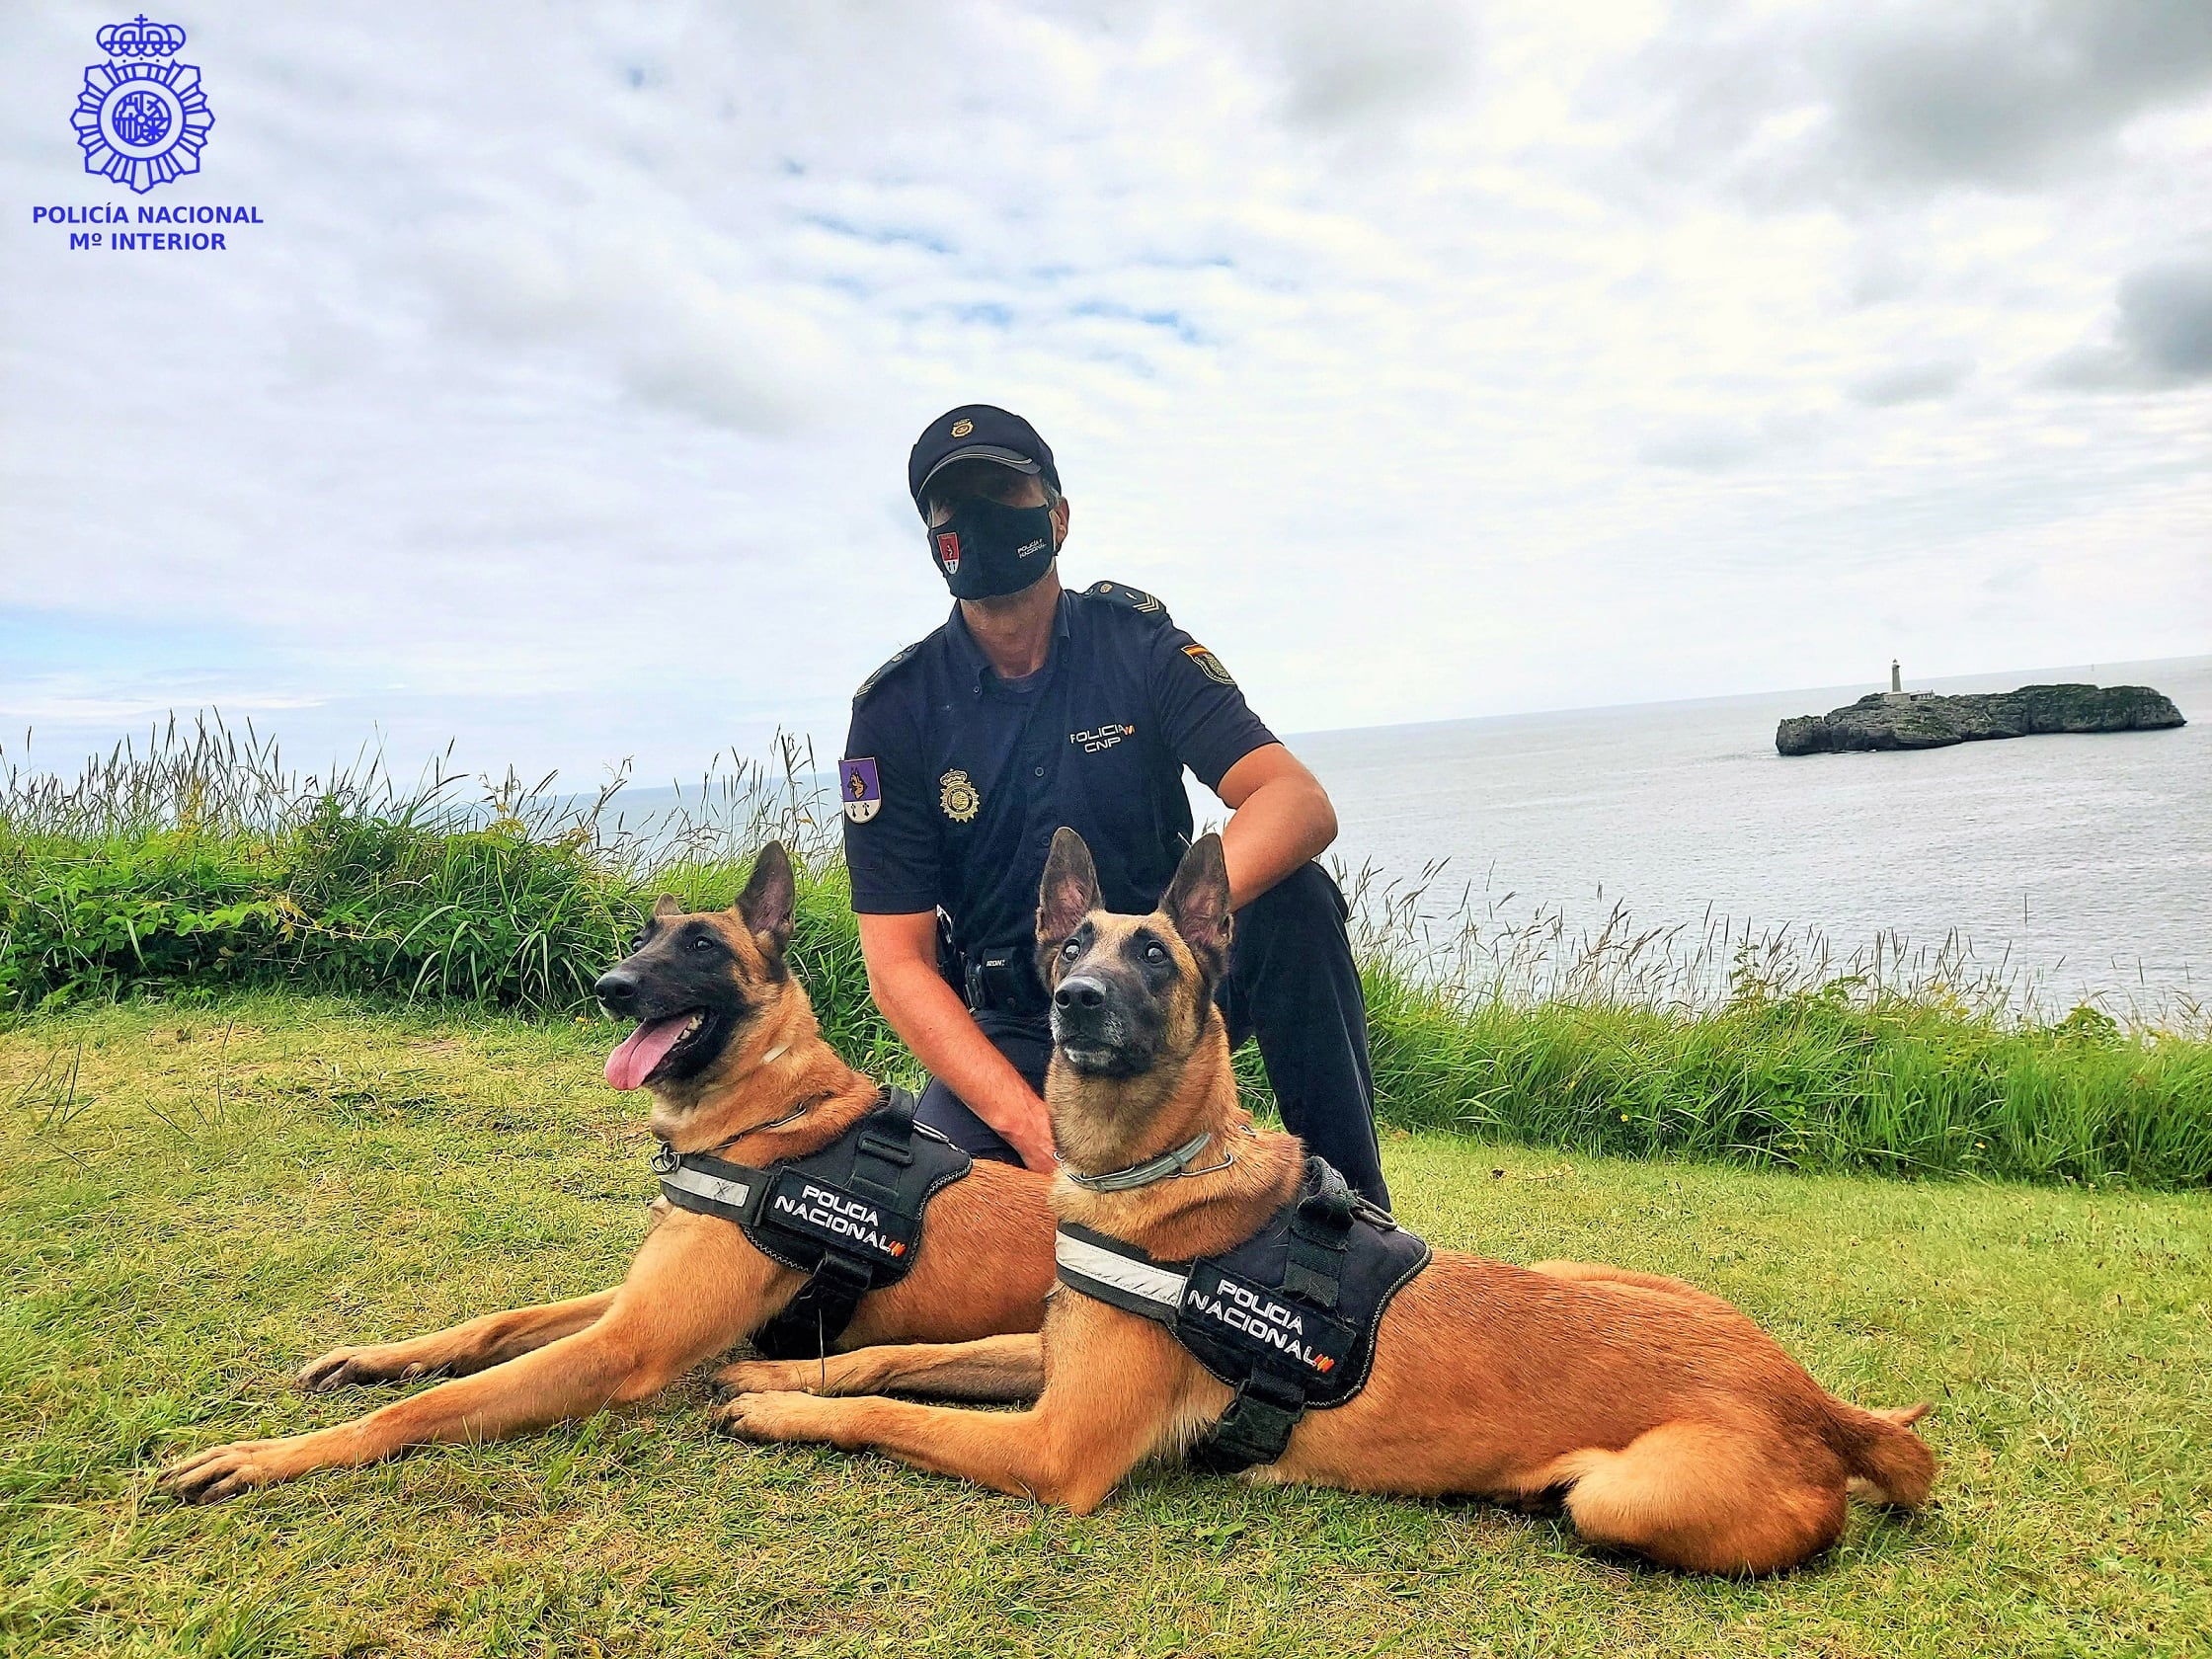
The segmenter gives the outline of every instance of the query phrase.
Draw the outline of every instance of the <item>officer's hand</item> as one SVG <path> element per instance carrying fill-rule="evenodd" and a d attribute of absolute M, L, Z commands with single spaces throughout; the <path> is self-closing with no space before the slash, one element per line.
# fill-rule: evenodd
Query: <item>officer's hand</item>
<path fill-rule="evenodd" d="M 1029 1124 L 1016 1134 L 1000 1133 L 1022 1159 L 1024 1167 L 1037 1172 L 1050 1174 L 1059 1168 L 1059 1160 L 1051 1138 L 1049 1114 L 1042 1100 L 1033 1096 L 1036 1109 Z"/>

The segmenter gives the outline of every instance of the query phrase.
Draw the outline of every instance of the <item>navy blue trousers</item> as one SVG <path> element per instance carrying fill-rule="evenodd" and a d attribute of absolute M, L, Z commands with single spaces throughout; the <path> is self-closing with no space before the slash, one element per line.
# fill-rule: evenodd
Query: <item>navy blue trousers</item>
<path fill-rule="evenodd" d="M 1232 1048 L 1255 1038 L 1284 1122 L 1308 1147 L 1334 1165 L 1357 1192 L 1387 1209 L 1388 1197 L 1380 1162 L 1364 998 L 1348 936 L 1346 904 L 1336 884 L 1318 864 L 1308 863 L 1235 913 L 1229 974 L 1219 993 Z M 917 1117 L 976 1156 L 1018 1163 L 1012 1147 L 939 1080 L 931 1079 L 919 1099 Z M 1040 1094 L 1052 1049 L 1048 1022 L 983 1012 L 976 1017 L 985 1034 Z"/>

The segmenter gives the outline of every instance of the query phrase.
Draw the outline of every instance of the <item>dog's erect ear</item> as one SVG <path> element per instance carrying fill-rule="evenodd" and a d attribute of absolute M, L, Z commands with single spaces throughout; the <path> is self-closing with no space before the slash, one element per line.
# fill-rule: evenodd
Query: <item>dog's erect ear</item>
<path fill-rule="evenodd" d="M 1161 908 L 1212 979 L 1218 980 L 1226 967 L 1231 924 L 1229 883 L 1220 834 L 1211 832 L 1201 837 L 1184 855 L 1161 903 Z"/>
<path fill-rule="evenodd" d="M 1102 906 L 1095 866 L 1086 844 L 1074 830 L 1065 827 L 1056 831 L 1041 885 L 1036 933 L 1041 946 L 1056 946 L 1074 932 L 1086 914 Z"/>
<path fill-rule="evenodd" d="M 771 840 L 758 852 L 747 884 L 735 907 L 749 930 L 772 958 L 779 958 L 790 939 L 794 923 L 795 902 L 795 877 L 789 855 L 779 840 Z"/>
<path fill-rule="evenodd" d="M 658 920 L 663 920 L 684 913 L 682 905 L 673 895 L 662 895 L 658 900 L 652 912 L 653 917 Z"/>

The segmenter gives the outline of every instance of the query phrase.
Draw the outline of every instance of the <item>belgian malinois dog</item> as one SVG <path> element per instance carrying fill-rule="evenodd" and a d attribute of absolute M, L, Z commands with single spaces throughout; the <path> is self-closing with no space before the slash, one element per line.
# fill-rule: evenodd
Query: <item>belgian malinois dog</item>
<path fill-rule="evenodd" d="M 1926 1406 L 1871 1413 L 1829 1395 L 1746 1315 L 1724 1302 L 1672 1279 L 1566 1261 L 1524 1267 L 1441 1250 L 1382 1311 L 1367 1386 L 1346 1403 L 1305 1413 L 1280 1459 L 1253 1476 L 1393 1494 L 1486 1496 L 1520 1504 L 1560 1498 L 1583 1537 L 1688 1570 L 1755 1574 L 1787 1568 L 1835 1541 L 1844 1527 L 1847 1488 L 1874 1502 L 1920 1505 L 1936 1469 L 1932 1452 L 1909 1428 Z M 1053 994 L 1054 1053 L 1046 1091 L 1065 1174 L 1052 1191 L 1059 1218 L 1173 1262 L 1218 1253 L 1247 1237 L 1299 1191 L 1304 1158 L 1294 1136 L 1255 1133 L 1238 1101 L 1213 988 L 1227 962 L 1229 889 L 1218 836 L 1193 846 L 1153 914 L 1104 913 L 1088 849 L 1063 829 L 1048 863 L 1038 920 L 1040 966 Z M 973 1349 L 975 1368 L 1042 1391 L 1031 1410 L 988 1414 L 881 1398 L 834 1398 L 808 1391 L 742 1392 L 717 1414 L 725 1427 L 750 1438 L 879 1448 L 912 1464 L 1087 1513 L 1144 1458 L 1179 1455 L 1221 1417 L 1232 1394 L 1153 1320 L 1065 1289 L 1052 1299 L 1041 1338 L 1010 1338 Z M 1213 1132 L 1184 1174 L 1125 1191 L 1086 1191 L 1064 1177 L 1131 1167 Z M 948 1361 L 917 1349 L 882 1349 L 849 1374 L 832 1361 L 820 1393 L 855 1392 L 874 1377 Z M 813 1368 L 743 1364 L 727 1375 L 735 1388 L 817 1389 Z"/>
<path fill-rule="evenodd" d="M 488 1315 L 415 1340 L 337 1349 L 305 1367 L 299 1381 L 308 1391 L 433 1376 L 459 1378 L 350 1422 L 303 1435 L 223 1445 L 174 1462 L 161 1483 L 184 1498 L 209 1502 L 325 1467 L 362 1465 L 418 1444 L 486 1441 L 644 1399 L 758 1329 L 792 1298 L 807 1276 L 768 1259 L 731 1222 L 665 1206 L 619 1288 L 556 1304 Z M 822 1149 L 877 1104 L 877 1084 L 848 1066 L 821 1039 L 808 996 L 783 960 L 795 917 L 793 868 L 780 842 L 763 848 L 732 910 L 689 914 L 664 897 L 628 956 L 594 988 L 609 1008 L 641 1022 L 607 1061 L 609 1082 L 653 1094 L 652 1130 L 677 1151 L 714 1151 L 756 1166 Z M 847 1346 L 896 1340 L 947 1344 L 1037 1328 L 1053 1274 L 1053 1225 L 1045 1175 L 981 1160 L 929 1202 L 923 1245 L 905 1279 L 866 1295 L 840 1342 Z M 966 1350 L 955 1345 L 943 1371 L 926 1358 L 897 1379 L 899 1385 L 970 1398 L 993 1396 L 962 1387 Z"/>

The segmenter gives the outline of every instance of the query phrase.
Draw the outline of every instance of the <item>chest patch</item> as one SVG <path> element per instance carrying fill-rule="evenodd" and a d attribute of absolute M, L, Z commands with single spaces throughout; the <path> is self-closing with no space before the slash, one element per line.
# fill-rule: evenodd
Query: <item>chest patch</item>
<path fill-rule="evenodd" d="M 796 1169 L 784 1169 L 771 1185 L 763 1211 L 764 1217 L 783 1228 L 888 1263 L 900 1262 L 910 1251 L 919 1233 L 920 1216 L 900 1212 L 812 1173 Z"/>
<path fill-rule="evenodd" d="M 1069 743 L 1084 753 L 1095 753 L 1114 747 L 1135 734 L 1137 728 L 1127 723 L 1107 722 L 1092 730 L 1069 733 Z"/>
<path fill-rule="evenodd" d="M 1188 1345 L 1210 1337 L 1261 1365 L 1299 1377 L 1326 1378 L 1352 1356 L 1359 1334 L 1352 1326 L 1258 1283 L 1225 1270 L 1213 1262 L 1201 1261 L 1187 1280 L 1176 1326 Z"/>
<path fill-rule="evenodd" d="M 980 793 L 967 772 L 956 767 L 940 777 L 940 807 L 947 818 L 956 823 L 964 824 L 974 820 L 980 809 Z"/>

